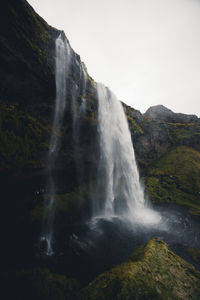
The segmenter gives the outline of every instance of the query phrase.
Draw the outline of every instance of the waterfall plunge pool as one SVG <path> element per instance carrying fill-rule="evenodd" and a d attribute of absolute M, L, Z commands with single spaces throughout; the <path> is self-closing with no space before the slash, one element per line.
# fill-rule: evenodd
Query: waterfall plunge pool
<path fill-rule="evenodd" d="M 188 214 L 186 209 L 181 206 L 170 204 L 156 206 L 151 212 L 155 214 L 148 217 L 149 210 L 143 211 L 144 215 L 141 214 L 142 222 L 121 216 L 99 217 L 94 218 L 87 223 L 74 226 L 70 231 L 61 237 L 64 241 L 61 248 L 56 250 L 53 256 L 49 257 L 40 256 L 39 259 L 43 261 L 44 265 L 53 266 L 53 269 L 64 273 L 68 276 L 76 278 L 81 282 L 85 284 L 94 279 L 94 277 L 118 264 L 126 261 L 130 254 L 138 247 L 143 245 L 153 237 L 158 237 L 164 240 L 173 251 L 197 267 L 198 267 L 186 251 L 186 247 L 192 247 L 200 249 L 200 225 L 199 221 Z M 150 222 L 153 216 L 154 222 Z M 155 222 L 155 217 L 159 219 Z"/>

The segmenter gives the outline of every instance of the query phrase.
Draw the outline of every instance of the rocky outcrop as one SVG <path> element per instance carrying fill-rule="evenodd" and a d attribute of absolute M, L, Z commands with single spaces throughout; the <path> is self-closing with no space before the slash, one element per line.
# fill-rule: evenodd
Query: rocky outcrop
<path fill-rule="evenodd" d="M 193 115 L 177 114 L 168 109 L 163 106 L 159 105 L 159 106 L 152 107 L 143 115 L 130 108 L 128 111 L 128 118 L 129 124 L 131 131 L 135 150 L 139 165 L 142 168 L 146 168 L 149 164 L 163 155 L 170 149 L 177 146 L 181 145 L 188 146 L 200 152 L 200 120 L 197 116 Z M 139 130 L 132 129 L 134 121 L 139 126 Z"/>
<path fill-rule="evenodd" d="M 143 246 L 134 251 L 127 262 L 115 267 L 111 270 L 100 275 L 85 289 L 84 293 L 87 300 L 112 300 L 149 299 L 160 299 L 172 300 L 170 299 L 183 300 L 192 299 L 196 300 L 200 295 L 200 273 L 195 268 L 172 252 L 162 240 L 155 238 L 148 242 L 146 246 Z"/>
<path fill-rule="evenodd" d="M 1 106 L 0 121 L 0 139 L 1 143 L 0 156 L 0 170 L 1 174 L 10 173 L 19 177 L 19 172 L 24 174 L 36 172 L 45 173 L 46 161 L 54 111 L 55 93 L 55 40 L 59 34 L 64 33 L 48 25 L 32 8 L 25 0 L 5 0 L 2 4 L 0 15 L 0 99 Z M 90 146 L 92 142 L 91 137 L 95 135 L 96 94 L 95 84 L 88 74 L 86 68 L 85 69 L 87 76 L 87 87 L 85 92 L 87 100 L 85 116 L 77 115 L 80 119 L 82 131 L 80 132 L 83 151 L 78 149 L 75 156 L 72 133 L 73 129 L 72 110 L 72 102 L 79 108 L 81 104 L 81 78 L 82 64 L 79 56 L 71 48 L 71 65 L 67 84 L 68 92 L 67 104 L 62 132 L 62 141 L 60 145 L 60 152 L 59 159 L 56 165 L 59 170 L 68 168 L 73 170 L 74 166 L 74 160 L 85 159 L 86 164 L 90 163 L 92 159 L 95 161 L 92 156 L 87 155 L 91 150 Z M 10 147 L 11 143 L 14 147 Z"/>
<path fill-rule="evenodd" d="M 156 120 L 160 121 L 171 122 L 180 123 L 193 122 L 198 120 L 198 117 L 195 115 L 190 115 L 178 113 L 175 113 L 171 110 L 162 105 L 158 105 L 150 107 L 147 111 L 146 111 L 144 115 L 148 118 L 152 120 Z"/>
<path fill-rule="evenodd" d="M 12 103 L 26 109 L 27 107 L 39 105 L 41 109 L 43 103 L 44 104 L 54 100 L 55 94 L 54 65 L 54 53 L 55 51 L 54 40 L 59 33 L 59 31 L 49 26 L 42 18 L 38 16 L 29 4 L 24 0 L 15 1 L 11 0 L 7 1 L 3 0 L 0 16 L 0 45 L 1 49 L 0 54 L 0 98 L 1 102 Z"/>
<path fill-rule="evenodd" d="M 100 275 L 87 286 L 83 289 L 79 283 L 75 279 L 68 278 L 64 275 L 60 275 L 50 271 L 46 268 L 40 268 L 38 267 L 8 272 L 4 275 L 2 288 L 0 294 L 5 299 L 27 299 L 70 300 L 129 300 L 135 299 L 139 300 L 148 299 L 169 300 L 174 299 L 178 300 L 199 299 L 200 293 L 200 272 L 187 262 L 172 252 L 164 242 L 160 239 L 154 238 L 145 245 L 138 248 L 132 253 L 127 261 Z M 195 249 L 187 249 L 193 255 Z"/>

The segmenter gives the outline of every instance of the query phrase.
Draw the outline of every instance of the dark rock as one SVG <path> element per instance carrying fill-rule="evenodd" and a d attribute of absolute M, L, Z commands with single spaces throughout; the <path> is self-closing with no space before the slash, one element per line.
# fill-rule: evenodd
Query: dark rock
<path fill-rule="evenodd" d="M 153 120 L 157 120 L 162 121 L 179 123 L 193 122 L 198 120 L 198 117 L 195 115 L 190 115 L 179 113 L 175 113 L 171 110 L 162 105 L 157 105 L 151 107 L 146 111 L 144 115 L 148 118 Z"/>

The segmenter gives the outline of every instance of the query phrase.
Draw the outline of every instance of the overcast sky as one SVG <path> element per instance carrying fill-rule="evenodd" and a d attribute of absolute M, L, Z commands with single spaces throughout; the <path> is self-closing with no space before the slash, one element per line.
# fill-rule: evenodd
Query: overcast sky
<path fill-rule="evenodd" d="M 89 73 L 95 80 L 101 82 L 110 87 L 120 100 L 143 112 L 151 105 L 162 104 L 175 111 L 200 115 L 200 0 L 55 0 L 28 0 L 35 10 L 52 26 L 64 30 L 73 49 L 79 54 L 86 65 Z"/>

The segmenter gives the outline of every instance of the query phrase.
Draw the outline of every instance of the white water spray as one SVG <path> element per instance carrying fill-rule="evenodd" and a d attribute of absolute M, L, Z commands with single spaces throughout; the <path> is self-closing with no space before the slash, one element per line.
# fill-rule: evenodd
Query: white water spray
<path fill-rule="evenodd" d="M 56 103 L 52 133 L 50 144 L 50 149 L 49 153 L 51 156 L 51 153 L 57 152 L 58 142 L 58 140 L 60 128 L 63 118 L 64 111 L 66 103 L 66 81 L 69 70 L 70 62 L 71 58 L 71 51 L 69 46 L 66 40 L 63 40 L 61 33 L 58 38 L 56 40 Z"/>
<path fill-rule="evenodd" d="M 82 95 L 81 100 L 82 100 L 80 108 L 81 112 L 85 112 L 86 108 L 86 100 L 85 96 L 87 85 L 87 81 L 88 77 L 87 74 L 85 67 L 85 66 L 81 61 L 81 93 Z"/>
<path fill-rule="evenodd" d="M 73 100 L 71 103 L 72 120 L 73 124 L 73 137 L 75 145 L 75 147 L 80 145 L 79 144 L 80 126 L 80 122 L 81 114 L 85 112 L 86 106 L 86 102 L 85 95 L 87 84 L 87 79 L 88 77 L 85 68 L 84 64 L 80 61 L 79 68 L 80 77 L 79 80 L 79 85 L 74 84 L 71 91 L 72 96 Z M 78 101 L 78 98 L 80 97 L 81 102 L 79 105 Z"/>
<path fill-rule="evenodd" d="M 106 218 L 117 216 L 124 216 L 133 220 L 138 223 L 147 224 L 154 224 L 160 222 L 160 217 L 158 214 L 148 207 L 144 197 L 144 192 L 140 182 L 138 169 L 137 168 L 134 151 L 126 117 L 121 103 L 117 100 L 115 96 L 108 88 L 101 84 L 97 84 L 98 100 L 99 104 L 98 115 L 98 125 L 100 144 L 100 156 L 99 173 L 101 184 L 101 189 L 103 188 L 105 192 L 103 198 L 96 202 L 94 206 L 94 217 L 102 216 Z"/>
<path fill-rule="evenodd" d="M 46 204 L 45 211 L 45 224 L 43 230 L 43 234 L 41 238 L 41 241 L 46 243 L 46 254 L 50 256 L 53 254 L 52 245 L 53 227 L 54 217 L 53 206 L 55 199 L 55 187 L 53 175 L 53 170 L 55 166 L 55 162 L 58 154 L 58 150 L 60 133 L 64 112 L 66 104 L 66 83 L 68 76 L 70 67 L 71 57 L 71 50 L 69 45 L 66 39 L 63 39 L 61 33 L 56 40 L 56 71 L 55 69 L 56 77 L 56 98 L 54 118 L 52 129 L 52 135 L 51 135 L 49 151 L 48 156 L 48 161 L 49 181 L 48 186 L 49 194 L 49 198 Z"/>

